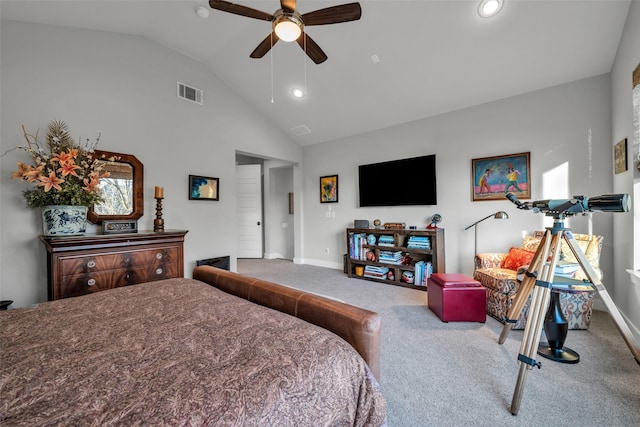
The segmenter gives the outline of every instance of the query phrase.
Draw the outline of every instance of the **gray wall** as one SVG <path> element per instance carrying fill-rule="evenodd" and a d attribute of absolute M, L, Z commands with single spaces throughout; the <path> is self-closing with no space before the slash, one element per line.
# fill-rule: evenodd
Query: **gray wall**
<path fill-rule="evenodd" d="M 632 109 L 632 72 L 640 63 L 640 2 L 635 1 L 631 4 L 622 38 L 611 74 L 612 88 L 612 125 L 611 146 L 624 138 L 628 138 L 628 171 L 614 176 L 613 183 L 613 191 L 617 193 L 628 193 L 634 195 L 634 205 L 633 214 L 623 215 L 614 215 L 614 277 L 612 282 L 605 283 L 614 300 L 623 314 L 635 326 L 634 333 L 639 337 L 640 321 L 640 276 L 636 285 L 631 282 L 627 269 L 635 270 L 640 274 L 640 173 L 636 170 L 637 159 L 633 161 L 633 152 L 637 155 L 640 151 L 640 140 L 634 136 Z"/>
<path fill-rule="evenodd" d="M 610 192 L 612 176 L 612 157 L 610 140 L 609 75 L 595 77 L 442 115 L 333 142 L 305 148 L 303 164 L 307 197 L 305 201 L 305 260 L 315 263 L 331 263 L 338 269 L 345 249 L 344 228 L 352 225 L 354 219 L 380 219 L 384 222 L 398 222 L 425 227 L 431 214 L 438 213 L 444 218 L 440 226 L 446 230 L 446 271 L 470 274 L 473 270 L 474 238 L 473 228 L 464 232 L 465 227 L 486 216 L 500 210 L 508 212 L 511 218 L 506 221 L 487 220 L 478 226 L 478 250 L 482 252 L 505 251 L 512 245 L 519 246 L 523 231 L 543 229 L 545 216 L 519 210 L 507 200 L 471 202 L 471 159 L 531 151 L 532 199 L 544 199 L 551 189 L 543 187 L 543 174 L 567 162 L 569 169 L 568 195 L 594 196 Z M 435 153 L 437 160 L 438 206 L 379 208 L 358 208 L 357 165 Z M 593 232 L 605 236 L 601 262 L 607 278 L 612 279 L 612 214 L 595 215 L 593 219 Z M 339 203 L 331 205 L 336 217 L 326 218 L 326 209 L 313 194 L 318 192 L 318 176 L 339 174 Z M 587 218 L 577 217 L 568 221 L 575 232 L 588 232 Z M 405 182 L 401 176 L 395 177 L 399 185 L 417 185 Z M 323 248 L 329 248 L 332 256 L 327 258 Z"/>
<path fill-rule="evenodd" d="M 139 229 L 151 229 L 155 212 L 153 189 L 157 185 L 165 187 L 163 210 L 166 229 L 188 229 L 185 248 L 185 273 L 189 278 L 196 259 L 230 255 L 235 270 L 236 238 L 235 162 L 236 151 L 296 163 L 300 162 L 302 149 L 238 97 L 221 81 L 193 60 L 142 38 L 111 33 L 7 22 L 3 21 L 1 31 L 1 136 L 2 152 L 25 143 L 20 130 L 23 123 L 33 133 L 40 127 L 44 132 L 48 121 L 62 119 L 69 123 L 73 137 L 93 138 L 101 131 L 100 149 L 136 155 L 145 166 L 145 215 L 139 222 Z M 42 233 L 39 212 L 26 207 L 21 193 L 25 186 L 9 178 L 18 160 L 27 161 L 26 153 L 14 151 L 2 157 L 0 180 L 0 298 L 15 300 L 15 307 L 46 300 L 46 261 L 44 248 L 37 236 Z M 220 202 L 188 201 L 187 180 L 189 174 L 220 177 Z M 178 80 L 204 90 L 205 105 L 201 106 L 176 98 L 176 84 Z"/>

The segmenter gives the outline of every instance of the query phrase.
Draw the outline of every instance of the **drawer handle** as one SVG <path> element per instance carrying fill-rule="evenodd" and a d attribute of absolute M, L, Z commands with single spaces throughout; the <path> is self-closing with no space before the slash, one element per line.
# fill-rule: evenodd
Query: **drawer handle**
<path fill-rule="evenodd" d="M 156 256 L 157 259 L 161 259 L 163 255 L 161 254 L 163 253 L 157 253 Z"/>
<path fill-rule="evenodd" d="M 90 286 L 94 286 L 96 284 L 96 280 L 92 278 L 87 281 L 87 285 Z"/>
<path fill-rule="evenodd" d="M 94 268 L 96 265 L 95 261 L 93 260 L 92 260 L 88 262 L 87 265 L 90 268 Z"/>
<path fill-rule="evenodd" d="M 163 273 L 163 272 L 162 268 L 158 268 L 157 270 L 156 268 L 156 274 L 158 274 L 159 275 Z"/>

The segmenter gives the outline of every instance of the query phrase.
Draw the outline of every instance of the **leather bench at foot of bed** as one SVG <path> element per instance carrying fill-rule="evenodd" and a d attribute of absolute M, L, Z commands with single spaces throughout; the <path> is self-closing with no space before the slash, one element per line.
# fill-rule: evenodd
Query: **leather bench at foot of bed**
<path fill-rule="evenodd" d="M 346 341 L 358 352 L 368 365 L 376 379 L 380 380 L 380 347 L 381 319 L 379 314 L 365 309 L 315 294 L 288 287 L 264 280 L 250 277 L 209 266 L 197 266 L 193 272 L 193 278 L 209 284 L 223 291 L 255 303 L 296 317 L 331 331 Z"/>

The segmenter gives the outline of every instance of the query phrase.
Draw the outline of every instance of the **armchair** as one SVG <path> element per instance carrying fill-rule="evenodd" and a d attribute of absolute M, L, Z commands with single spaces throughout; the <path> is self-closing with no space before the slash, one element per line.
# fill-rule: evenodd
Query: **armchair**
<path fill-rule="evenodd" d="M 504 323 L 504 319 L 520 286 L 519 273 L 522 273 L 531 261 L 544 234 L 542 231 L 538 231 L 524 237 L 521 247 L 512 247 L 508 253 L 480 253 L 475 256 L 475 266 L 473 277 L 487 289 L 487 314 Z M 584 291 L 567 291 L 554 289 L 553 292 L 559 292 L 562 311 L 569 324 L 569 329 L 588 329 L 591 318 L 594 293 L 592 290 Z M 599 261 L 602 244 L 602 236 L 598 236 L 574 233 L 573 236 L 589 262 L 597 273 L 602 277 L 602 273 L 599 267 Z M 513 328 L 514 329 L 524 329 L 530 303 L 530 296 Z M 560 261 L 577 262 L 568 245 L 562 241 Z M 571 278 L 578 280 L 588 279 L 582 269 L 578 269 Z"/>

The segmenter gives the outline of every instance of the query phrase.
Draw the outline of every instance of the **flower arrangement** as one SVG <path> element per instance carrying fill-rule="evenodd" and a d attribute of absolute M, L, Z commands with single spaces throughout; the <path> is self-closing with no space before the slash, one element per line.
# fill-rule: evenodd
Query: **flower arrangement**
<path fill-rule="evenodd" d="M 77 143 L 71 138 L 66 122 L 55 120 L 49 123 L 44 143 L 38 139 L 38 131 L 35 136 L 28 134 L 23 124 L 22 127 L 24 136 L 27 142 L 27 147 L 17 147 L 29 153 L 32 159 L 32 165 L 18 161 L 18 170 L 13 172 L 12 178 L 19 179 L 36 186 L 23 192 L 27 205 L 32 208 L 40 208 L 45 206 L 56 205 L 90 206 L 103 200 L 98 186 L 100 178 L 108 177 L 109 173 L 104 170 L 105 162 L 116 159 L 104 159 L 97 160 L 94 156 L 94 151 L 100 141 L 100 132 L 94 144 L 87 139 L 84 144 Z"/>

